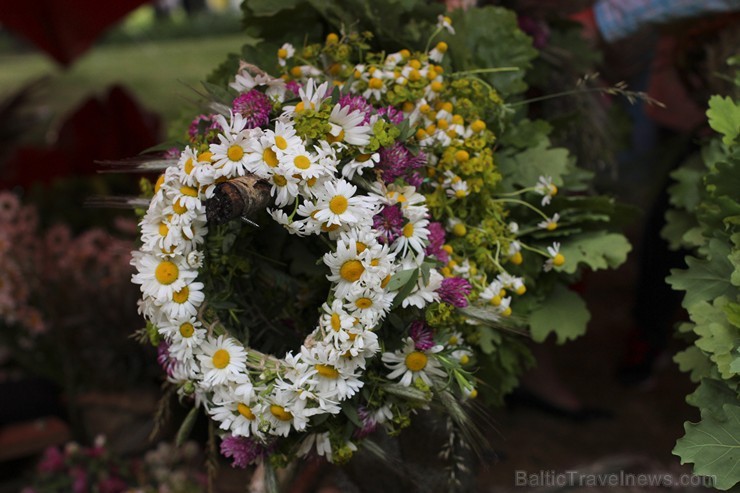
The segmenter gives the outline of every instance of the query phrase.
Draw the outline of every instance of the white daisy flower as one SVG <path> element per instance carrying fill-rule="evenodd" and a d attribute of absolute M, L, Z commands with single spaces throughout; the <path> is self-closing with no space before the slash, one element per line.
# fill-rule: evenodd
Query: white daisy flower
<path fill-rule="evenodd" d="M 359 319 L 362 324 L 367 327 L 374 327 L 380 320 L 390 309 L 395 294 L 368 288 L 354 289 L 346 296 L 345 309 L 353 316 Z"/>
<path fill-rule="evenodd" d="M 285 115 L 290 115 L 294 113 L 299 113 L 305 109 L 312 109 L 316 110 L 320 107 L 322 102 L 328 97 L 329 88 L 329 84 L 327 81 L 317 86 L 317 82 L 314 78 L 309 78 L 304 86 L 300 88 L 299 93 L 300 102 L 293 106 L 285 106 L 283 109 Z"/>
<path fill-rule="evenodd" d="M 351 180 L 355 174 L 362 176 L 365 169 L 372 168 L 379 162 L 380 154 L 376 152 L 374 153 L 364 153 L 354 156 L 352 160 L 344 164 L 341 171 L 344 177 Z"/>
<path fill-rule="evenodd" d="M 138 252 L 133 252 L 131 264 L 139 271 L 131 277 L 133 282 L 141 285 L 141 290 L 145 297 L 150 297 L 160 304 L 172 298 L 175 292 L 179 291 L 197 277 L 197 272 L 188 268 L 184 258 L 179 255 L 170 258 L 164 259 L 148 253 Z"/>
<path fill-rule="evenodd" d="M 294 176 L 289 167 L 281 164 L 274 171 L 268 180 L 271 185 L 270 193 L 275 199 L 275 206 L 282 207 L 294 202 L 299 192 L 298 186 L 299 180 Z"/>
<path fill-rule="evenodd" d="M 543 268 L 546 272 L 552 270 L 553 267 L 558 267 L 564 265 L 565 261 L 564 255 L 559 252 L 560 248 L 560 243 L 555 241 L 552 245 L 547 247 L 547 251 L 550 256 L 543 266 Z"/>
<path fill-rule="evenodd" d="M 260 129 L 253 129 L 233 134 L 218 134 L 219 144 L 211 144 L 209 148 L 214 162 L 213 166 L 216 170 L 217 175 L 231 177 L 235 175 L 240 176 L 244 176 L 247 172 L 249 145 L 251 140 L 259 137 L 252 134 L 262 134 Z"/>
<path fill-rule="evenodd" d="M 201 306 L 205 298 L 205 296 L 202 291 L 204 287 L 203 283 L 199 282 L 189 282 L 179 290 L 172 293 L 172 298 L 167 300 L 162 306 L 162 310 L 169 318 L 179 319 L 196 315 L 199 307 Z"/>
<path fill-rule="evenodd" d="M 297 177 L 302 180 L 306 180 L 328 174 L 329 170 L 318 163 L 318 155 L 310 152 L 301 146 L 292 149 L 287 153 L 282 156 L 280 160 L 282 165 L 287 168 L 290 174 Z"/>
<path fill-rule="evenodd" d="M 330 463 L 332 463 L 332 450 L 328 432 L 322 433 L 309 433 L 301 443 L 295 454 L 299 457 L 306 457 L 315 447 L 317 456 L 326 457 L 326 460 Z M 354 445 L 349 442 L 348 442 L 349 445 Z"/>
<path fill-rule="evenodd" d="M 341 299 L 334 299 L 331 305 L 325 302 L 322 306 L 322 312 L 319 323 L 324 333 L 323 341 L 338 347 L 342 343 L 350 339 L 349 331 L 355 324 L 354 317 L 350 316 L 343 308 L 343 304 Z"/>
<path fill-rule="evenodd" d="M 354 196 L 358 188 L 341 178 L 335 182 L 326 182 L 324 190 L 319 193 L 318 200 L 316 204 L 317 209 L 314 218 L 328 225 L 352 225 L 365 222 L 371 222 L 377 206 L 376 200 L 367 196 Z"/>
<path fill-rule="evenodd" d="M 302 231 L 303 227 L 303 223 L 299 221 L 291 221 L 289 217 L 283 210 L 279 209 L 267 209 L 268 214 L 279 224 L 281 224 L 286 230 L 292 234 L 300 235 Z"/>
<path fill-rule="evenodd" d="M 216 340 L 208 339 L 200 346 L 203 353 L 198 355 L 203 375 L 202 383 L 207 388 L 222 384 L 231 381 L 237 381 L 237 377 L 246 370 L 246 358 L 247 354 L 243 347 L 234 339 L 225 335 L 221 335 Z"/>
<path fill-rule="evenodd" d="M 330 143 L 343 142 L 356 146 L 364 146 L 369 144 L 372 131 L 372 128 L 368 125 L 364 125 L 363 122 L 365 115 L 359 110 L 353 110 L 348 106 L 343 107 L 337 103 L 332 110 L 329 119 L 329 123 L 331 127 L 329 141 Z"/>
<path fill-rule="evenodd" d="M 295 392 L 277 388 L 268 398 L 268 402 L 265 407 L 264 417 L 270 426 L 269 433 L 273 435 L 288 436 L 292 428 L 302 432 L 306 427 L 310 416 L 317 413 L 306 408 L 306 401 L 298 398 Z"/>
<path fill-rule="evenodd" d="M 446 373 L 440 367 L 440 365 L 433 355 L 443 350 L 442 344 L 435 346 L 425 351 L 420 351 L 415 348 L 415 344 L 412 338 L 407 337 L 403 349 L 393 352 L 387 352 L 382 354 L 382 361 L 391 371 L 387 376 L 388 379 L 393 380 L 400 377 L 400 383 L 404 386 L 410 386 L 416 378 L 420 378 L 426 385 L 431 386 L 432 382 L 431 377 L 445 377 Z"/>
<path fill-rule="evenodd" d="M 220 423 L 219 428 L 223 430 L 230 430 L 233 435 L 246 437 L 253 436 L 261 437 L 262 433 L 259 429 L 260 421 L 257 417 L 264 412 L 252 388 L 250 383 L 239 385 L 241 389 L 248 387 L 249 391 L 237 392 L 234 386 L 218 387 L 214 393 L 213 400 L 214 405 L 207 410 L 209 414 Z"/>
<path fill-rule="evenodd" d="M 352 370 L 348 371 L 335 360 L 332 353 L 325 347 L 318 345 L 311 348 L 302 347 L 302 359 L 310 366 L 306 375 L 311 381 L 314 392 L 322 394 L 330 398 L 335 398 L 341 401 L 350 398 L 362 388 L 363 383 Z"/>
<path fill-rule="evenodd" d="M 288 43 L 284 43 L 278 51 L 277 54 L 278 58 L 278 62 L 280 66 L 285 66 L 287 60 L 293 57 L 295 53 L 295 49 L 292 44 Z"/>
<path fill-rule="evenodd" d="M 430 222 L 426 219 L 409 219 L 404 226 L 401 234 L 393 243 L 390 249 L 394 252 L 401 252 L 401 256 L 405 256 L 409 248 L 415 252 L 421 254 L 428 244 L 429 231 L 427 227 Z"/>
<path fill-rule="evenodd" d="M 543 196 L 541 201 L 541 205 L 544 206 L 548 205 L 551 201 L 553 196 L 557 194 L 558 190 L 557 186 L 554 185 L 552 177 L 548 176 L 540 176 L 537 183 L 534 188 L 535 192 Z"/>
<path fill-rule="evenodd" d="M 362 94 L 367 100 L 374 99 L 380 101 L 384 93 L 388 91 L 384 81 L 384 75 L 382 71 L 375 69 L 367 82 L 367 88 Z"/>
<path fill-rule="evenodd" d="M 450 34 L 455 34 L 454 28 L 452 25 L 452 21 L 450 17 L 442 15 L 439 15 L 438 18 L 437 29 L 445 29 Z"/>
<path fill-rule="evenodd" d="M 443 60 L 444 56 L 448 49 L 447 43 L 443 42 L 439 42 L 429 53 L 429 59 L 434 62 L 439 63 Z"/>
<path fill-rule="evenodd" d="M 158 327 L 158 332 L 166 338 L 170 343 L 170 353 L 176 360 L 191 359 L 193 356 L 193 349 L 199 347 L 204 340 L 207 332 L 200 323 L 194 316 L 180 319 L 169 318 L 167 322 Z"/>
<path fill-rule="evenodd" d="M 552 217 L 538 223 L 537 226 L 542 229 L 550 231 L 557 229 L 560 216 L 557 212 Z"/>
<path fill-rule="evenodd" d="M 431 269 L 429 274 L 428 283 L 424 284 L 423 276 L 419 276 L 416 287 L 402 302 L 402 307 L 414 306 L 422 310 L 428 304 L 439 301 L 440 297 L 437 291 L 441 287 L 444 277 L 435 269 Z"/>
<path fill-rule="evenodd" d="M 447 197 L 458 199 L 462 199 L 468 196 L 470 192 L 468 186 L 467 182 L 463 180 L 460 180 L 450 184 L 446 191 Z"/>

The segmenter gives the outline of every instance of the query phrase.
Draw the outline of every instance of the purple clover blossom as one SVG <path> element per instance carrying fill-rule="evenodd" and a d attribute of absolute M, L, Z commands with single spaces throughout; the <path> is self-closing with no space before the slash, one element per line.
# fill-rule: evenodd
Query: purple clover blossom
<path fill-rule="evenodd" d="M 291 92 L 294 97 L 298 97 L 300 93 L 300 89 L 302 88 L 302 84 L 301 84 L 297 81 L 293 80 L 286 82 L 286 89 L 290 94 Z"/>
<path fill-rule="evenodd" d="M 172 147 L 170 148 L 164 152 L 163 158 L 166 159 L 177 159 L 179 158 L 181 154 L 181 150 L 176 147 Z"/>
<path fill-rule="evenodd" d="M 41 460 L 37 467 L 38 471 L 42 473 L 49 474 L 59 472 L 63 470 L 65 466 L 65 458 L 63 453 L 56 447 L 49 447 L 44 452 Z"/>
<path fill-rule="evenodd" d="M 403 233 L 404 219 L 401 209 L 397 205 L 389 206 L 384 207 L 378 214 L 373 217 L 373 227 L 378 233 L 378 242 L 391 245 L 390 244 Z"/>
<path fill-rule="evenodd" d="M 165 341 L 161 341 L 157 348 L 157 361 L 160 366 L 167 375 L 169 377 L 173 376 L 174 368 L 176 364 L 176 360 L 170 357 L 169 350 L 169 344 Z"/>
<path fill-rule="evenodd" d="M 259 90 L 253 89 L 245 93 L 240 95 L 233 101 L 232 106 L 233 111 L 242 115 L 247 122 L 246 128 L 256 128 L 266 126 L 269 122 L 270 111 L 272 110 L 272 106 L 267 96 Z"/>
<path fill-rule="evenodd" d="M 269 448 L 265 447 L 254 440 L 246 437 L 236 436 L 231 435 L 223 438 L 220 447 L 220 452 L 224 457 L 233 459 L 231 466 L 234 468 L 244 468 L 253 463 L 259 458 L 264 456 L 269 452 Z"/>
<path fill-rule="evenodd" d="M 471 291 L 472 287 L 468 281 L 462 278 L 453 277 L 443 279 L 441 286 L 437 291 L 439 293 L 441 300 L 458 308 L 463 308 L 468 306 L 468 301 L 466 297 Z"/>
<path fill-rule="evenodd" d="M 391 106 L 387 106 L 379 109 L 377 113 L 381 116 L 386 116 L 391 123 L 398 125 L 402 123 L 404 116 L 402 112 Z"/>
<path fill-rule="evenodd" d="M 377 428 L 378 424 L 372 412 L 365 407 L 365 406 L 360 405 L 357 410 L 362 426 L 354 431 L 353 437 L 357 439 L 361 439 L 366 437 L 373 433 Z"/>
<path fill-rule="evenodd" d="M 211 130 L 217 130 L 221 128 L 216 121 L 215 115 L 210 115 L 202 114 L 195 117 L 192 121 L 188 129 L 188 134 L 191 140 L 195 140 L 198 136 Z"/>
<path fill-rule="evenodd" d="M 430 243 L 425 251 L 426 255 L 435 257 L 439 260 L 446 264 L 449 260 L 449 254 L 442 248 L 445 243 L 445 233 L 444 226 L 438 222 L 430 222 L 427 228 L 429 231 L 428 239 Z"/>
<path fill-rule="evenodd" d="M 394 182 L 396 178 L 406 175 L 410 175 L 412 171 L 425 165 L 426 163 L 426 156 L 423 152 L 415 155 L 400 142 L 396 142 L 393 146 L 385 148 L 381 148 L 379 152 L 380 158 L 376 168 L 380 169 L 382 173 L 382 180 L 387 184 Z"/>
<path fill-rule="evenodd" d="M 350 112 L 355 111 L 360 111 L 364 116 L 362 124 L 366 124 L 370 122 L 370 117 L 373 112 L 373 108 L 366 98 L 359 95 L 354 96 L 346 95 L 339 99 L 339 105 L 342 107 L 350 107 Z"/>
<path fill-rule="evenodd" d="M 414 341 L 415 349 L 419 351 L 427 351 L 436 345 L 433 338 L 433 329 L 420 320 L 412 322 L 409 329 L 409 334 Z"/>

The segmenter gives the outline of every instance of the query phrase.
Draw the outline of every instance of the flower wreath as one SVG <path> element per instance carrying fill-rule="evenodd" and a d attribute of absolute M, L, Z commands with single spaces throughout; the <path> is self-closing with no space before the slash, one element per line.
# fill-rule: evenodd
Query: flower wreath
<path fill-rule="evenodd" d="M 141 248 L 133 254 L 134 282 L 141 285 L 140 311 L 151 324 L 154 339 L 162 339 L 162 361 L 182 394 L 193 395 L 225 433 L 224 452 L 243 466 L 278 446 L 277 437 L 291 437 L 288 456 L 314 448 L 332 461 L 351 456 L 355 441 L 379 425 L 404 427 L 412 410 L 426 406 L 436 397 L 456 395 L 455 402 L 476 396 L 475 381 L 469 370 L 476 354 L 461 331 L 449 329 L 434 332 L 429 322 L 451 327 L 461 320 L 471 325 L 480 321 L 453 311 L 474 300 L 486 308 L 489 321 L 511 315 L 511 293 L 525 293 L 524 279 L 507 273 L 501 263 L 522 264 L 522 245 L 502 205 L 507 199 L 494 200 L 491 190 L 502 179 L 493 166 L 491 145 L 496 140 L 479 113 L 500 103 L 493 90 L 475 82 L 445 77 L 441 61 L 448 47 L 442 41 L 425 53 L 368 54 L 365 63 L 350 64 L 348 54 L 363 41 L 359 35 L 330 35 L 323 46 L 305 48 L 300 58 L 288 43 L 277 52 L 284 76 L 275 78 L 244 62 L 230 85 L 232 91 L 211 105 L 217 114 L 200 116 L 190 128 L 190 144 L 167 162 L 141 223 Z M 217 255 L 208 246 L 216 224 L 240 217 L 252 225 L 249 216 L 264 210 L 292 236 L 320 238 L 328 248 L 321 258 L 331 284 L 316 325 L 297 350 L 278 358 L 245 345 L 208 306 L 206 282 Z M 475 258 L 459 258 L 445 238 L 472 237 L 495 228 L 496 245 Z M 468 232 L 464 217 L 470 208 L 465 199 L 477 195 L 483 201 L 478 207 L 491 217 L 474 232 Z M 551 178 L 541 177 L 538 183 L 519 193 L 538 193 L 545 206 L 558 191 Z M 545 251 L 527 248 L 546 258 L 545 270 L 565 263 L 555 243 Z M 557 227 L 558 215 L 550 217 L 531 206 L 543 219 L 537 227 L 549 232 Z M 335 426 L 325 418 L 342 414 L 349 426 Z M 448 18 L 441 18 L 437 31 L 452 30 Z M 475 267 L 501 272 L 491 280 Z M 484 99 L 482 108 L 461 103 Z M 300 435 L 310 427 L 316 433 Z"/>

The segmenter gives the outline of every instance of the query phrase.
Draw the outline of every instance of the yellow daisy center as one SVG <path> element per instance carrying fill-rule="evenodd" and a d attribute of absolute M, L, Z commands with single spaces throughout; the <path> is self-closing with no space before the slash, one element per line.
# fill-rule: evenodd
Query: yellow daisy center
<path fill-rule="evenodd" d="M 187 211 L 187 207 L 181 204 L 180 200 L 178 198 L 173 204 L 173 211 L 177 214 L 183 214 Z"/>
<path fill-rule="evenodd" d="M 451 345 L 455 345 L 458 343 L 458 339 L 457 336 L 451 336 L 448 341 L 449 344 Z"/>
<path fill-rule="evenodd" d="M 171 284 L 178 279 L 179 275 L 179 270 L 176 264 L 172 262 L 168 261 L 163 261 L 156 267 L 155 274 L 155 278 L 160 284 L 167 285 Z"/>
<path fill-rule="evenodd" d="M 383 82 L 381 79 L 373 77 L 369 80 L 368 85 L 371 89 L 379 89 L 383 87 Z"/>
<path fill-rule="evenodd" d="M 556 229 L 557 227 L 557 223 L 555 222 L 548 222 L 546 228 L 548 231 L 552 231 Z"/>
<path fill-rule="evenodd" d="M 169 233 L 169 227 L 163 222 L 161 223 L 160 224 L 158 230 L 159 234 L 164 237 Z"/>
<path fill-rule="evenodd" d="M 520 265 L 523 261 L 523 257 L 521 253 L 522 252 L 516 252 L 512 255 L 510 259 L 512 263 L 516 265 Z"/>
<path fill-rule="evenodd" d="M 467 354 L 463 354 L 460 358 L 460 362 L 462 365 L 466 365 L 468 364 L 470 359 L 468 355 Z"/>
<path fill-rule="evenodd" d="M 563 254 L 557 253 L 553 259 L 553 265 L 558 266 L 563 266 L 565 262 L 565 258 Z"/>
<path fill-rule="evenodd" d="M 441 92 L 443 88 L 443 83 L 439 81 L 434 81 L 436 82 L 432 82 L 430 86 L 433 92 Z"/>
<path fill-rule="evenodd" d="M 223 369 L 227 367 L 230 361 L 230 355 L 228 351 L 224 349 L 219 349 L 215 351 L 212 357 L 213 366 L 218 369 Z"/>
<path fill-rule="evenodd" d="M 443 42 L 439 42 L 436 46 L 436 48 L 439 52 L 444 53 L 448 50 L 448 47 L 447 43 Z"/>
<path fill-rule="evenodd" d="M 350 260 L 345 262 L 344 262 L 340 268 L 340 276 L 345 280 L 349 282 L 355 282 L 359 280 L 365 270 L 362 264 L 359 260 Z"/>
<path fill-rule="evenodd" d="M 175 303 L 182 304 L 186 302 L 189 298 L 189 289 L 187 285 L 180 290 L 174 293 L 173 294 L 173 300 Z"/>
<path fill-rule="evenodd" d="M 420 371 L 424 369 L 428 363 L 428 359 L 427 355 L 419 351 L 415 351 L 408 354 L 405 359 L 405 364 L 408 369 L 414 372 Z"/>
<path fill-rule="evenodd" d="M 331 134 L 327 134 L 326 139 L 329 143 L 334 143 L 341 142 L 345 139 L 345 134 L 344 130 L 340 130 L 340 133 L 336 136 L 335 136 Z"/>
<path fill-rule="evenodd" d="M 275 145 L 281 150 L 285 150 L 287 147 L 287 142 L 285 138 L 279 135 L 275 137 Z"/>
<path fill-rule="evenodd" d="M 308 157 L 307 157 L 303 155 L 299 155 L 294 158 L 294 165 L 298 168 L 304 170 L 308 169 L 310 167 L 311 163 Z"/>
<path fill-rule="evenodd" d="M 381 288 L 385 289 L 386 285 L 387 286 L 391 279 L 391 275 L 389 273 L 381 282 Z"/>
<path fill-rule="evenodd" d="M 189 338 L 193 336 L 194 332 L 194 327 L 191 323 L 187 322 L 184 323 L 180 325 L 179 332 L 183 338 Z"/>
<path fill-rule="evenodd" d="M 237 161 L 241 160 L 244 155 L 244 151 L 242 147 L 238 145 L 233 145 L 228 148 L 227 153 L 228 158 L 232 161 Z"/>
<path fill-rule="evenodd" d="M 459 189 L 455 191 L 455 197 L 459 199 L 465 198 L 467 194 L 467 192 L 463 189 Z"/>
<path fill-rule="evenodd" d="M 521 295 L 525 294 L 527 290 L 526 286 L 522 285 L 521 285 L 515 291 L 517 295 Z"/>
<path fill-rule="evenodd" d="M 266 164 L 271 167 L 276 167 L 279 162 L 276 154 L 271 148 L 266 148 L 263 152 L 263 159 Z"/>
<path fill-rule="evenodd" d="M 486 128 L 486 124 L 484 121 L 480 120 L 475 120 L 477 121 L 472 122 L 471 127 L 472 131 L 477 133 L 480 132 Z"/>
<path fill-rule="evenodd" d="M 330 200 L 329 207 L 332 213 L 337 214 L 343 214 L 347 210 L 348 206 L 348 202 L 347 198 L 341 195 L 337 195 Z"/>
<path fill-rule="evenodd" d="M 272 415 L 281 421 L 289 421 L 293 419 L 293 415 L 283 407 L 278 405 L 270 405 L 270 411 Z"/>
<path fill-rule="evenodd" d="M 361 242 L 357 241 L 359 242 L 356 242 L 356 250 L 358 254 L 359 254 L 363 252 L 367 249 L 367 245 L 365 243 Z"/>
<path fill-rule="evenodd" d="M 256 418 L 252 411 L 250 407 L 245 404 L 241 403 L 240 402 L 237 406 L 237 410 L 241 416 L 242 416 L 248 420 L 252 421 Z"/>
<path fill-rule="evenodd" d="M 161 188 L 163 184 L 165 179 L 164 175 L 160 175 L 157 180 L 156 179 L 154 190 L 156 194 Z"/>
<path fill-rule="evenodd" d="M 185 186 L 184 186 L 180 188 L 180 191 L 183 195 L 191 197 L 196 197 L 198 196 L 198 192 L 196 188 Z"/>
<path fill-rule="evenodd" d="M 194 164 L 192 158 L 188 158 L 185 163 L 184 165 L 184 169 L 185 173 L 189 175 L 192 171 L 194 167 Z"/>
<path fill-rule="evenodd" d="M 403 232 L 404 237 L 409 238 L 413 236 L 414 232 L 414 228 L 413 223 L 409 222 L 403 227 L 402 233 Z"/>
<path fill-rule="evenodd" d="M 288 53 L 287 49 L 281 48 L 280 48 L 277 53 L 278 57 L 282 59 L 284 59 L 288 57 Z"/>
<path fill-rule="evenodd" d="M 333 330 L 337 332 L 340 330 L 341 326 L 341 320 L 339 315 L 335 313 L 332 313 L 331 318 L 331 326 Z"/>
<path fill-rule="evenodd" d="M 363 297 L 356 299 L 355 304 L 356 306 L 361 309 L 365 309 L 369 308 L 373 305 L 373 301 L 369 298 Z"/>
<path fill-rule="evenodd" d="M 273 182 L 278 186 L 282 187 L 287 185 L 287 180 L 284 176 L 280 175 L 273 175 Z"/>
<path fill-rule="evenodd" d="M 502 301 L 501 297 L 497 295 L 498 296 L 493 296 L 490 301 L 490 304 L 494 306 L 500 306 L 502 302 Z"/>
<path fill-rule="evenodd" d="M 198 161 L 201 162 L 211 162 L 213 154 L 209 151 L 208 151 L 200 153 L 197 157 Z"/>
<path fill-rule="evenodd" d="M 315 368 L 318 374 L 326 378 L 333 379 L 338 378 L 339 374 L 338 370 L 332 366 L 320 364 L 315 364 Z"/>

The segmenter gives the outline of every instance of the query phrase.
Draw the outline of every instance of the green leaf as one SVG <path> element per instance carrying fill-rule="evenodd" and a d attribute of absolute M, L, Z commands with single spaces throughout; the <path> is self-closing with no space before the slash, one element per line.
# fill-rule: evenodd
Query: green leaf
<path fill-rule="evenodd" d="M 714 487 L 721 490 L 727 490 L 740 482 L 740 406 L 726 404 L 721 407 L 726 417 L 725 421 L 719 420 L 709 413 L 702 413 L 702 420 L 697 423 L 684 423 L 685 436 L 678 440 L 674 449 L 673 453 L 681 458 L 681 464 L 694 463 L 693 470 L 695 474 L 714 477 Z"/>
<path fill-rule="evenodd" d="M 671 173 L 670 177 L 677 182 L 673 184 L 668 188 L 671 205 L 692 212 L 700 203 L 703 189 L 702 184 L 703 178 L 707 171 L 704 165 L 700 160 L 690 161 Z"/>
<path fill-rule="evenodd" d="M 724 421 L 727 419 L 722 406 L 726 404 L 733 405 L 738 405 L 738 398 L 736 392 L 731 389 L 723 382 L 715 379 L 706 378 L 701 380 L 701 383 L 695 391 L 687 396 L 686 401 L 691 405 L 702 410 L 702 416 L 706 413 L 720 421 Z"/>
<path fill-rule="evenodd" d="M 688 266 L 687 270 L 672 269 L 671 274 L 666 280 L 674 289 L 686 291 L 682 305 L 687 308 L 700 301 L 711 300 L 724 295 L 732 295 L 735 289 L 730 282 L 730 277 L 733 271 L 732 265 L 728 259 L 729 247 L 718 240 L 711 240 L 710 244 L 711 260 L 702 260 L 689 256 L 685 259 Z"/>
<path fill-rule="evenodd" d="M 723 309 L 727 317 L 728 322 L 734 326 L 740 329 L 740 304 L 731 302 L 723 307 Z"/>
<path fill-rule="evenodd" d="M 411 293 L 416 286 L 418 281 L 419 273 L 419 269 L 417 268 L 412 271 L 412 272 L 407 282 L 401 287 L 393 301 L 392 308 L 395 308 L 401 305 L 402 301 Z"/>
<path fill-rule="evenodd" d="M 661 237 L 667 241 L 671 250 L 678 250 L 686 246 L 690 247 L 701 246 L 694 244 L 687 245 L 684 239 L 684 234 L 691 229 L 698 225 L 695 214 L 689 212 L 673 209 L 669 209 L 665 215 L 665 225 L 661 231 Z"/>
<path fill-rule="evenodd" d="M 738 167 L 736 163 L 719 162 L 715 166 L 711 173 L 706 176 L 706 184 L 712 187 L 712 196 L 720 196 L 725 195 L 737 199 L 740 188 L 740 172 L 738 172 Z"/>
<path fill-rule="evenodd" d="M 540 342 L 544 341 L 550 333 L 555 333 L 559 344 L 584 334 L 590 317 L 586 304 L 578 294 L 558 284 L 549 297 L 545 300 L 543 304 L 530 315 L 529 321 L 532 337 L 535 341 Z"/>
<path fill-rule="evenodd" d="M 497 346 L 501 343 L 501 335 L 496 330 L 489 326 L 481 325 L 478 331 L 478 345 L 485 354 L 491 354 L 496 351 Z"/>
<path fill-rule="evenodd" d="M 196 407 L 191 408 L 181 425 L 177 433 L 175 442 L 178 447 L 182 446 L 189 437 L 196 421 L 199 413 L 199 409 L 196 405 Z"/>
<path fill-rule="evenodd" d="M 594 270 L 619 267 L 625 260 L 632 247 L 626 237 L 617 233 L 590 232 L 572 236 L 562 241 L 560 252 L 565 258 L 565 264 L 559 269 L 565 272 L 571 274 L 576 272 L 582 263 Z"/>
<path fill-rule="evenodd" d="M 553 178 L 553 182 L 558 186 L 562 185 L 562 176 L 569 170 L 568 151 L 562 148 L 551 148 L 548 140 L 544 140 L 535 146 L 529 147 L 520 152 L 507 157 L 501 156 L 498 162 L 498 167 L 504 178 L 504 188 L 512 188 L 516 185 L 524 187 L 532 187 L 537 183 L 540 176 L 549 176 Z"/>
<path fill-rule="evenodd" d="M 393 275 L 386 287 L 386 290 L 391 291 L 395 291 L 399 289 L 404 286 L 412 280 L 416 280 L 418 277 L 418 268 L 413 269 L 409 269 L 400 271 Z"/>
<path fill-rule="evenodd" d="M 689 373 L 689 377 L 693 382 L 697 382 L 711 374 L 712 364 L 707 355 L 702 352 L 698 347 L 692 345 L 686 349 L 676 354 L 673 359 L 678 365 L 680 370 Z"/>
<path fill-rule="evenodd" d="M 710 126 L 716 131 L 723 134 L 723 144 L 730 146 L 740 133 L 740 107 L 729 97 L 723 97 L 717 95 L 710 97 L 707 113 Z"/>

